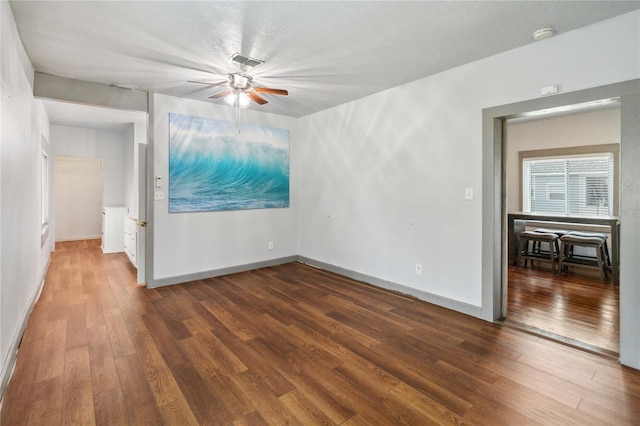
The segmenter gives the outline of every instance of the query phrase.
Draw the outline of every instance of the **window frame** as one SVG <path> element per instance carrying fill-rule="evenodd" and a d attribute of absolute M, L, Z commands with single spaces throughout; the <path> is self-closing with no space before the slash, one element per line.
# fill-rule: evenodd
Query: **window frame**
<path fill-rule="evenodd" d="M 620 173 L 619 166 L 620 160 L 619 156 L 620 150 L 620 143 L 608 144 L 580 146 L 538 150 L 524 151 L 519 151 L 519 207 L 520 211 L 524 211 L 524 207 L 523 200 L 524 196 L 523 191 L 523 179 L 524 175 L 523 164 L 523 160 L 541 159 L 557 157 L 561 158 L 605 154 L 612 154 L 613 158 L 613 205 L 612 212 L 613 216 L 618 216 L 619 210 L 619 177 Z"/>

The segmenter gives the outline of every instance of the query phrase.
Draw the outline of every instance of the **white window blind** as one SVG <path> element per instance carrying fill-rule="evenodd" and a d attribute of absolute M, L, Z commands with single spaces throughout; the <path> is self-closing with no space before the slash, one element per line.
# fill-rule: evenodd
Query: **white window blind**
<path fill-rule="evenodd" d="M 42 151 L 41 156 L 41 225 L 43 226 L 48 223 L 49 215 L 49 195 L 49 158 L 46 152 Z"/>
<path fill-rule="evenodd" d="M 524 212 L 569 214 L 576 216 L 611 216 L 613 211 L 613 154 L 606 153 L 591 156 L 559 157 L 539 159 L 523 159 L 523 208 Z"/>

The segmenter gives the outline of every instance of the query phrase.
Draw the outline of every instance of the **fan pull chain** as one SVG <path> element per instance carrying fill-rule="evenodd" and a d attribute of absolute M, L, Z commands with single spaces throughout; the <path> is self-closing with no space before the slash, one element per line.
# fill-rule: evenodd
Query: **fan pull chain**
<path fill-rule="evenodd" d="M 236 99 L 235 105 L 236 119 L 236 142 L 239 142 L 240 136 L 240 110 L 239 99 Z"/>

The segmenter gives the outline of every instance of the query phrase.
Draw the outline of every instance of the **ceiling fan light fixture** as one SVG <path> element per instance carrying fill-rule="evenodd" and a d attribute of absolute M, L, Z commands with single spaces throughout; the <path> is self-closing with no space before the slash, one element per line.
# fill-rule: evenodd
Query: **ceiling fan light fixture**
<path fill-rule="evenodd" d="M 241 108 L 248 108 L 251 101 L 248 95 L 243 91 L 235 91 L 224 98 L 224 99 L 229 105 L 234 106 L 238 106 Z"/>
<path fill-rule="evenodd" d="M 250 104 L 250 99 L 246 93 L 244 92 L 239 92 L 237 96 L 237 101 L 239 105 L 240 108 L 248 108 Z"/>
<path fill-rule="evenodd" d="M 252 87 L 253 76 L 240 72 L 228 73 L 228 84 L 220 83 L 211 83 L 189 80 L 189 82 L 205 84 L 211 86 L 227 86 L 229 87 L 209 97 L 211 99 L 221 99 L 230 105 L 239 108 L 248 108 L 253 101 L 259 105 L 263 105 L 269 102 L 260 95 L 262 94 L 288 96 L 288 91 L 284 89 L 271 88 L 267 87 Z"/>

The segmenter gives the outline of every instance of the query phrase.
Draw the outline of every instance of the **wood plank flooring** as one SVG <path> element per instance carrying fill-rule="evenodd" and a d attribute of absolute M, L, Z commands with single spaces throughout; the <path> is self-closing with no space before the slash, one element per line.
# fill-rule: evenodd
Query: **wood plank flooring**
<path fill-rule="evenodd" d="M 550 270 L 527 267 L 510 266 L 508 272 L 509 282 L 507 316 L 507 322 L 526 328 L 536 329 L 562 340 L 583 344 L 584 347 L 614 356 L 619 353 L 619 287 L 608 282 L 602 283 L 597 276 L 578 275 L 574 272 L 554 275 Z"/>
<path fill-rule="evenodd" d="M 507 327 L 483 321 L 295 263 L 153 290 L 135 286 L 134 271 L 124 254 L 102 255 L 96 242 L 61 243 L 53 255 L 42 295 L 33 311 L 19 351 L 16 368 L 5 393 L 0 414 L 1 425 L 137 425 L 220 424 L 227 425 L 294 424 L 375 425 L 474 424 L 483 425 L 587 424 L 640 424 L 640 372 L 620 366 L 615 360 L 581 351 Z"/>

